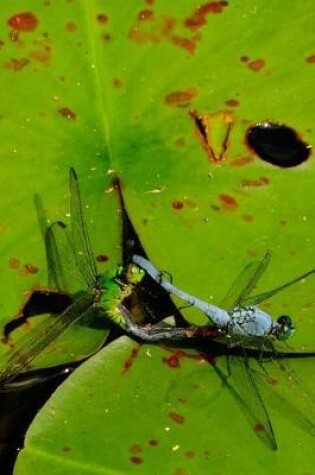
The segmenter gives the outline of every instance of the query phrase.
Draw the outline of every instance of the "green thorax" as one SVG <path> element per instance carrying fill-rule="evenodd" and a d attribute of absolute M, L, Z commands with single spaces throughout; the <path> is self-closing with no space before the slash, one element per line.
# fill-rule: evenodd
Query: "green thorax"
<path fill-rule="evenodd" d="M 133 292 L 136 285 L 143 279 L 145 272 L 136 265 L 132 264 L 125 269 L 122 266 L 118 267 L 114 274 L 107 272 L 99 276 L 100 299 L 99 304 L 103 309 L 111 320 L 120 326 L 125 327 L 119 311 L 119 305 L 123 303 L 126 298 Z"/>

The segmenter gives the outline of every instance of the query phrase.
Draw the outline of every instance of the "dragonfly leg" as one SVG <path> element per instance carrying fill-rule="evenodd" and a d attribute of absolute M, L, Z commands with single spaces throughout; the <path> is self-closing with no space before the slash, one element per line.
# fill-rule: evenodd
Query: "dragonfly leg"
<path fill-rule="evenodd" d="M 167 279 L 164 279 L 164 275 L 168 276 L 169 282 L 171 284 L 173 283 L 173 279 L 171 274 L 167 271 L 161 270 L 159 272 L 159 283 L 160 285 L 163 280 L 165 280 Z"/>

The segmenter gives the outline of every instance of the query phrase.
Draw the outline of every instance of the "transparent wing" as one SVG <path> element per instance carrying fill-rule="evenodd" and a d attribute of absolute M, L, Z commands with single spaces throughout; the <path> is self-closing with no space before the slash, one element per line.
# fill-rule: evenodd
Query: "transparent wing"
<path fill-rule="evenodd" d="M 18 348 L 10 354 L 7 359 L 0 367 L 0 384 L 6 383 L 16 376 L 27 367 L 32 360 L 36 357 L 51 343 L 68 328 L 84 318 L 86 318 L 96 310 L 93 304 L 93 295 L 85 293 L 61 314 L 55 318 L 47 320 L 40 325 L 29 335 L 22 340 Z"/>
<path fill-rule="evenodd" d="M 272 405 L 282 412 L 286 418 L 291 419 L 293 423 L 301 428 L 313 436 L 315 436 L 315 395 L 304 383 L 298 375 L 288 363 L 285 355 L 279 355 L 273 344 L 270 340 L 265 340 L 264 345 L 268 353 L 267 361 L 260 361 L 260 365 L 263 371 L 257 372 L 256 380 L 261 382 L 263 389 L 269 388 L 268 395 L 274 404 Z M 308 354 L 302 358 L 309 358 Z"/>
<path fill-rule="evenodd" d="M 45 244 L 48 266 L 49 278 L 48 280 L 49 286 L 54 286 L 59 290 L 73 294 L 79 291 L 86 289 L 88 285 L 84 277 L 78 268 L 75 254 L 72 243 L 67 232 L 65 224 L 59 221 L 52 224 L 47 230 L 45 236 Z"/>
<path fill-rule="evenodd" d="M 228 292 L 221 304 L 221 308 L 230 309 L 240 306 L 246 305 L 249 299 L 248 298 L 252 291 L 255 286 L 265 271 L 270 261 L 271 255 L 269 250 L 265 255 L 261 261 L 254 261 L 250 263 L 244 268 L 235 281 Z"/>
<path fill-rule="evenodd" d="M 242 356 L 233 356 L 229 357 L 229 361 L 230 375 L 226 382 L 232 392 L 237 399 L 249 420 L 253 426 L 253 429 L 259 438 L 263 440 L 271 449 L 276 450 L 277 448 L 277 444 L 269 416 L 255 379 L 255 374 L 249 365 L 249 361 L 245 354 Z"/>
<path fill-rule="evenodd" d="M 260 294 L 251 296 L 246 299 L 247 301 L 246 303 L 250 305 L 257 305 L 262 302 L 270 298 L 279 292 L 280 292 L 291 286 L 304 279 L 315 273 L 315 269 L 313 269 L 292 280 L 272 290 L 264 292 Z"/>
<path fill-rule="evenodd" d="M 47 219 L 42 200 L 38 194 L 34 194 L 34 203 L 41 232 L 43 240 L 45 244 L 45 248 L 46 260 L 48 272 L 48 286 L 55 289 L 64 291 L 68 290 L 66 288 L 60 285 L 60 283 L 63 279 L 62 280 L 62 276 L 58 276 L 58 265 L 54 261 L 53 256 L 47 244 L 47 232 L 48 230 Z"/>
<path fill-rule="evenodd" d="M 96 265 L 90 242 L 90 240 L 86 224 L 83 215 L 82 204 L 78 180 L 75 170 L 71 167 L 70 171 L 69 182 L 70 193 L 71 237 L 73 244 L 78 269 L 80 270 L 81 274 L 85 276 L 85 279 L 89 286 L 92 287 L 97 273 Z"/>

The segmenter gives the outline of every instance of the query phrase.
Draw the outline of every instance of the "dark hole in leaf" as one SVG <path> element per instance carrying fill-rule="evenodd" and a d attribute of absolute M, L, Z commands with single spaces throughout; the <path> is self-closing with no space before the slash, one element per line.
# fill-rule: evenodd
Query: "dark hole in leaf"
<path fill-rule="evenodd" d="M 292 167 L 299 165 L 308 159 L 311 151 L 311 147 L 300 139 L 295 130 L 282 124 L 270 123 L 266 122 L 251 127 L 247 130 L 246 137 L 246 141 L 250 148 L 263 160 L 274 165 L 285 168 Z"/>

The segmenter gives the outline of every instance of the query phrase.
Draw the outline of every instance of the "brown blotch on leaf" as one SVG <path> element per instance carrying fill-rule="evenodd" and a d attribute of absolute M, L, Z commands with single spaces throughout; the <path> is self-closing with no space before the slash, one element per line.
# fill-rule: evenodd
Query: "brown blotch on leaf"
<path fill-rule="evenodd" d="M 154 11 L 149 9 L 145 9 L 145 10 L 140 11 L 138 15 L 138 19 L 142 21 L 149 20 L 153 18 L 154 16 Z"/>
<path fill-rule="evenodd" d="M 179 210 L 183 209 L 184 206 L 183 202 L 176 200 L 172 202 L 172 207 L 177 210 Z"/>
<path fill-rule="evenodd" d="M 185 420 L 185 418 L 184 416 L 180 414 L 175 412 L 171 412 L 170 414 L 169 412 L 169 416 L 175 423 L 179 424 L 183 424 Z"/>
<path fill-rule="evenodd" d="M 12 269 L 18 269 L 20 266 L 20 261 L 16 258 L 10 258 L 9 261 L 9 267 Z"/>
<path fill-rule="evenodd" d="M 48 65 L 50 60 L 51 56 L 50 48 L 46 49 L 44 50 L 46 51 L 31 51 L 29 55 L 30 58 L 34 60 L 43 64 Z"/>
<path fill-rule="evenodd" d="M 127 372 L 132 366 L 139 353 L 141 346 L 142 345 L 137 345 L 136 347 L 132 349 L 130 356 L 127 358 L 123 364 L 122 372 L 123 374 Z"/>
<path fill-rule="evenodd" d="M 178 107 L 188 107 L 192 99 L 193 99 L 198 95 L 197 90 L 193 88 L 189 88 L 189 89 L 179 91 L 175 91 L 170 93 L 165 96 L 165 102 L 169 105 L 175 106 Z"/>
<path fill-rule="evenodd" d="M 195 52 L 197 45 L 196 40 L 194 39 L 182 37 L 175 35 L 174 34 L 171 38 L 171 40 L 175 45 L 180 47 L 186 50 L 188 53 L 192 54 Z"/>
<path fill-rule="evenodd" d="M 143 463 L 143 459 L 139 457 L 130 457 L 131 462 L 134 464 L 138 465 Z"/>
<path fill-rule="evenodd" d="M 224 208 L 228 210 L 233 211 L 237 209 L 239 205 L 235 198 L 229 195 L 225 194 L 221 194 L 219 197 L 221 203 Z"/>
<path fill-rule="evenodd" d="M 76 23 L 72 21 L 68 21 L 65 25 L 65 28 L 67 32 L 72 33 L 76 32 L 77 31 L 77 27 Z"/>
<path fill-rule="evenodd" d="M 241 186 L 246 187 L 258 187 L 267 185 L 270 183 L 270 179 L 262 176 L 263 177 L 261 177 L 257 179 L 242 179 L 241 182 Z"/>
<path fill-rule="evenodd" d="M 71 451 L 71 448 L 68 446 L 63 446 L 62 449 L 62 451 L 66 453 Z"/>
<path fill-rule="evenodd" d="M 70 121 L 72 121 L 76 119 L 76 115 L 70 108 L 66 107 L 61 107 L 63 108 L 58 109 L 58 113 L 65 118 Z"/>
<path fill-rule="evenodd" d="M 129 452 L 135 454 L 140 453 L 142 450 L 142 448 L 140 444 L 135 444 L 137 443 L 133 444 L 129 449 Z"/>
<path fill-rule="evenodd" d="M 25 272 L 28 274 L 36 274 L 38 271 L 38 267 L 36 265 L 30 264 L 25 264 L 24 267 Z"/>
<path fill-rule="evenodd" d="M 112 83 L 114 88 L 118 88 L 122 87 L 122 80 L 120 78 L 114 77 Z"/>
<path fill-rule="evenodd" d="M 234 99 L 230 99 L 226 101 L 225 100 L 225 104 L 230 107 L 238 107 L 240 103 L 239 102 L 238 100 Z"/>
<path fill-rule="evenodd" d="M 108 262 L 109 259 L 107 255 L 103 254 L 99 254 L 101 255 L 96 256 L 96 261 L 99 263 L 103 263 Z"/>
<path fill-rule="evenodd" d="M 30 62 L 29 59 L 25 58 L 13 58 L 9 61 L 4 63 L 4 67 L 7 69 L 15 71 L 19 71 L 26 67 Z"/>
<path fill-rule="evenodd" d="M 245 157 L 240 157 L 233 160 L 230 163 L 232 166 L 239 167 L 245 166 L 253 162 L 254 158 L 251 156 L 243 156 Z"/>
<path fill-rule="evenodd" d="M 103 24 L 107 24 L 108 20 L 108 16 L 104 13 L 99 13 L 96 18 L 97 18 L 97 20 L 100 24 L 105 25 Z"/>
<path fill-rule="evenodd" d="M 158 440 L 154 439 L 150 439 L 148 442 L 148 443 L 151 447 L 155 447 L 159 444 Z"/>

